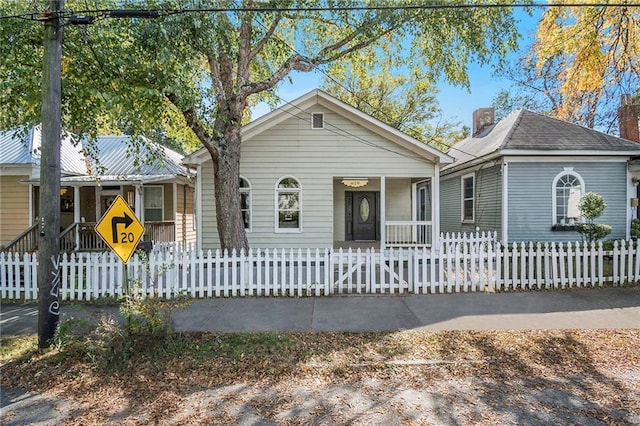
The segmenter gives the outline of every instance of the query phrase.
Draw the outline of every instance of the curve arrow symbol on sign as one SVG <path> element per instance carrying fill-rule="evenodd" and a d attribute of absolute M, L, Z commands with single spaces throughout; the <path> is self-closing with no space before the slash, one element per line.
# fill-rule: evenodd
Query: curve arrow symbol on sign
<path fill-rule="evenodd" d="M 125 229 L 129 227 L 133 223 L 133 219 L 125 212 L 123 217 L 116 216 L 112 218 L 112 240 L 114 244 L 118 244 L 118 235 L 117 224 L 125 224 Z"/>

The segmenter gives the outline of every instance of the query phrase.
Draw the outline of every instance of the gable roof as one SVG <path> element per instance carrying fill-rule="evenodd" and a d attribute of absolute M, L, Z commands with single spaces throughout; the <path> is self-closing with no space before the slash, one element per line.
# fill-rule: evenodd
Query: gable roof
<path fill-rule="evenodd" d="M 37 125 L 27 129 L 16 128 L 0 131 L 0 164 L 7 165 L 26 165 L 39 166 L 41 155 L 41 142 L 42 138 L 41 125 Z M 88 173 L 82 150 L 82 144 L 71 134 L 67 132 L 63 132 L 61 139 L 61 171 L 63 175 L 80 175 Z"/>
<path fill-rule="evenodd" d="M 424 143 L 343 102 L 322 90 L 316 89 L 264 115 L 244 126 L 241 133 L 243 140 L 247 140 L 308 109 L 316 105 L 320 105 L 359 124 L 377 134 L 423 157 L 438 163 L 452 163 L 453 158 L 438 149 Z M 207 150 L 203 148 L 182 159 L 184 163 L 192 163 L 197 164 L 209 159 Z M 339 132 L 340 128 L 335 130 Z"/>
<path fill-rule="evenodd" d="M 444 166 L 443 171 L 463 168 L 467 163 L 502 155 L 539 155 L 543 156 L 556 155 L 618 155 L 623 156 L 640 155 L 640 144 L 571 123 L 523 109 L 514 112 L 496 124 L 490 126 L 475 136 L 463 140 L 451 147 L 448 153 L 456 159 L 455 163 Z"/>

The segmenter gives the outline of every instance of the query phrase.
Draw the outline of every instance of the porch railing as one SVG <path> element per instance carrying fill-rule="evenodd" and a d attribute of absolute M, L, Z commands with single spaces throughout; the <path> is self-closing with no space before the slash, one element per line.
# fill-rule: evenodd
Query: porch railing
<path fill-rule="evenodd" d="M 99 237 L 95 231 L 95 227 L 96 223 L 90 222 L 83 222 L 81 223 L 73 223 L 62 231 L 60 235 L 60 249 L 62 252 L 83 251 L 100 251 L 108 249 L 103 240 Z M 38 224 L 35 224 L 29 228 L 4 246 L 0 247 L 0 252 L 23 253 L 29 253 L 37 250 L 38 244 Z M 145 229 L 143 240 L 158 243 L 171 243 L 175 241 L 175 229 L 173 221 L 163 221 L 159 222 L 148 222 L 144 223 Z"/>
<path fill-rule="evenodd" d="M 385 245 L 395 247 L 426 247 L 432 244 L 432 221 L 385 221 Z"/>
<path fill-rule="evenodd" d="M 171 242 L 175 241 L 175 226 L 173 221 L 146 221 L 144 224 L 145 229 L 145 233 L 142 240 L 149 241 L 153 241 L 154 243 Z"/>
<path fill-rule="evenodd" d="M 96 223 L 91 222 L 89 223 L 78 223 L 77 226 L 78 246 L 77 250 L 86 251 L 99 251 L 109 249 L 95 231 L 95 227 Z"/>
<path fill-rule="evenodd" d="M 64 229 L 60 235 L 59 241 L 60 247 L 60 251 L 65 252 L 70 252 L 75 250 L 78 245 L 78 242 L 76 237 L 77 233 L 76 229 L 79 224 L 74 223 Z"/>
<path fill-rule="evenodd" d="M 152 241 L 155 243 L 169 243 L 175 241 L 175 227 L 173 221 L 155 221 L 144 223 L 145 231 L 143 238 L 144 241 Z M 101 250 L 108 249 L 102 240 L 95 231 L 95 223 L 79 223 L 78 227 L 79 243 L 78 250 Z"/>
<path fill-rule="evenodd" d="M 38 239 L 38 224 L 36 223 L 15 238 L 4 246 L 0 247 L 0 252 L 23 253 L 28 253 L 32 252 L 37 249 Z"/>

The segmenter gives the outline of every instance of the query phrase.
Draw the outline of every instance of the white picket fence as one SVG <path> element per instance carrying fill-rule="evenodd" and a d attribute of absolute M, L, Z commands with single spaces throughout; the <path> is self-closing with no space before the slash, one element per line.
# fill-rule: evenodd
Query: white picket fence
<path fill-rule="evenodd" d="M 171 298 L 180 293 L 195 298 L 248 296 L 318 296 L 336 294 L 394 294 L 411 293 L 416 294 L 561 288 L 623 284 L 640 280 L 639 242 L 614 242 L 613 250 L 604 250 L 602 244 L 513 244 L 506 246 L 493 242 L 452 243 L 442 244 L 437 250 L 408 248 L 382 251 L 370 250 L 250 250 L 246 253 L 198 252 L 191 250 L 163 250 L 151 253 L 146 263 L 136 253 L 125 267 L 112 252 L 64 254 L 60 260 L 60 296 L 62 300 L 89 300 L 101 297 L 122 295 L 127 284 L 138 285 L 147 295 Z M 3 299 L 37 299 L 37 254 L 0 254 L 0 294 Z"/>
<path fill-rule="evenodd" d="M 440 233 L 440 244 L 464 243 L 468 244 L 488 242 L 495 243 L 497 242 L 497 232 L 493 231 L 486 232 L 482 232 L 468 233 Z"/>

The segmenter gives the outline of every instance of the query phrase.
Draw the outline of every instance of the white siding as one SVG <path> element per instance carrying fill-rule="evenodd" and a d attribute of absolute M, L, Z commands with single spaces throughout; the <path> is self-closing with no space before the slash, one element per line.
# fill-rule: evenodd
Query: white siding
<path fill-rule="evenodd" d="M 411 219 L 410 209 L 403 213 L 404 208 L 411 205 L 410 180 L 406 179 L 399 181 L 388 178 L 433 177 L 434 167 L 433 163 L 391 142 L 327 109 L 316 105 L 307 112 L 303 112 L 252 138 L 244 141 L 242 147 L 241 174 L 250 181 L 252 189 L 253 215 L 253 230 L 248 235 L 250 245 L 257 248 L 268 247 L 333 247 L 334 229 L 340 219 L 334 212 L 333 203 L 334 189 L 333 178 L 346 176 L 369 177 L 387 176 L 388 188 L 388 219 Z M 277 180 L 284 176 L 292 176 L 298 179 L 301 186 L 302 222 L 302 233 L 279 234 L 274 232 L 275 224 L 274 191 Z M 202 223 L 203 249 L 212 248 L 219 246 L 216 227 L 212 164 L 208 161 L 203 164 L 200 174 L 202 181 L 202 202 L 203 212 Z M 309 111 L 324 113 L 325 129 L 311 129 Z M 344 198 L 342 194 L 342 210 L 338 210 L 340 216 L 344 215 Z M 396 185 L 407 185 L 406 190 L 399 191 Z M 379 190 L 368 185 L 365 190 Z M 341 235 L 345 236 L 343 223 Z"/>

